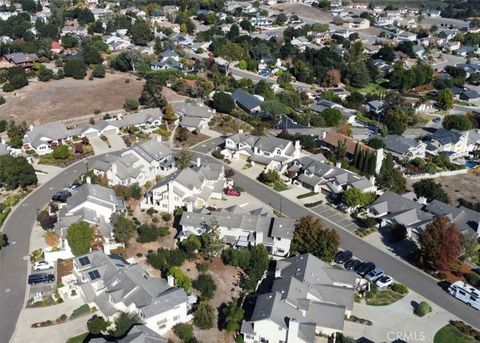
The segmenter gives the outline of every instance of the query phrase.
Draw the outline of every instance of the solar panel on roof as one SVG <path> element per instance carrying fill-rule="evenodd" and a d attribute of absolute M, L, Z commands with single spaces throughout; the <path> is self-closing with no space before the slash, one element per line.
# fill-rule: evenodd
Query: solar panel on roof
<path fill-rule="evenodd" d="M 84 266 L 90 264 L 90 261 L 88 257 L 86 256 L 79 258 L 79 262 L 81 266 Z"/>
<path fill-rule="evenodd" d="M 100 278 L 100 274 L 99 274 L 98 270 L 96 270 L 88 272 L 89 276 L 92 281 Z"/>

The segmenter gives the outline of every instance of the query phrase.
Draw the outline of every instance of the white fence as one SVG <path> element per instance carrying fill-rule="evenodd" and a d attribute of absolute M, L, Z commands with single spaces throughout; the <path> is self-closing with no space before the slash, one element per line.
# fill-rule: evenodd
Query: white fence
<path fill-rule="evenodd" d="M 425 173 L 426 174 L 408 175 L 406 177 L 411 180 L 423 179 L 434 178 L 444 176 L 452 176 L 456 175 L 467 174 L 469 171 L 469 169 L 464 169 L 449 171 L 444 171 L 433 174 Z"/>

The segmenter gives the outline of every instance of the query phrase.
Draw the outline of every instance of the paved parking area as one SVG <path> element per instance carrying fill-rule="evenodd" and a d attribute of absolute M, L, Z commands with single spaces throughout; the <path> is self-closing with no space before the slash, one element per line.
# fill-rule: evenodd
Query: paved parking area
<path fill-rule="evenodd" d="M 331 221 L 336 223 L 336 224 L 352 231 L 353 232 L 358 229 L 358 226 L 353 222 L 351 217 L 346 214 L 335 209 L 327 205 L 323 204 L 311 209 L 322 217 L 326 218 Z"/>
<path fill-rule="evenodd" d="M 53 294 L 56 290 L 57 279 L 54 282 L 45 284 L 40 284 L 29 286 L 29 299 L 33 297 L 38 293 L 42 293 L 42 295 L 46 295 Z M 55 275 L 55 279 L 57 275 L 56 267 L 56 263 L 55 263 L 53 268 L 48 269 L 46 270 L 36 271 L 33 269 L 33 265 L 30 266 L 30 271 L 29 275 L 38 274 L 51 274 Z"/>

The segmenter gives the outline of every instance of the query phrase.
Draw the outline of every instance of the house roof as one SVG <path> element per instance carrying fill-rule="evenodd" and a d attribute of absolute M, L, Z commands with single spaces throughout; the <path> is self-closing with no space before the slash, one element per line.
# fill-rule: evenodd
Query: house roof
<path fill-rule="evenodd" d="M 183 102 L 185 103 L 177 103 L 173 104 L 173 108 L 176 113 L 181 116 L 196 117 L 200 118 L 209 119 L 211 118 L 213 114 L 213 110 L 206 106 L 201 106 L 188 103 Z"/>
<path fill-rule="evenodd" d="M 27 131 L 24 137 L 24 143 L 28 143 L 34 147 L 34 148 L 38 146 L 43 143 L 49 142 L 47 141 L 64 139 L 70 136 L 69 132 L 64 124 L 57 122 L 52 122 L 41 125 L 33 126 L 31 130 Z"/>
<path fill-rule="evenodd" d="M 16 52 L 14 53 L 6 54 L 3 56 L 7 59 L 13 61 L 15 64 L 19 64 L 37 61 L 38 57 L 36 54 L 27 54 L 20 52 Z"/>
<path fill-rule="evenodd" d="M 249 111 L 251 111 L 260 106 L 263 102 L 262 100 L 255 96 L 241 89 L 236 89 L 231 95 L 234 101 L 241 107 Z"/>
<path fill-rule="evenodd" d="M 86 183 L 78 188 L 73 194 L 72 196 L 67 199 L 67 210 L 72 209 L 88 201 L 96 204 L 99 206 L 107 207 L 113 210 L 113 209 L 124 206 L 123 200 L 117 197 L 112 189 L 96 184 L 92 184 Z"/>
<path fill-rule="evenodd" d="M 193 128 L 198 129 L 204 121 L 204 119 L 199 117 L 195 117 L 183 116 L 179 124 L 180 126 L 188 128 Z"/>
<path fill-rule="evenodd" d="M 387 150 L 389 150 L 401 155 L 408 153 L 409 149 L 417 147 L 421 142 L 414 138 L 410 138 L 399 135 L 388 135 L 382 139 Z"/>
<path fill-rule="evenodd" d="M 355 139 L 334 131 L 329 131 L 323 139 L 321 140 L 331 146 L 337 147 L 340 141 L 344 141 L 346 146 L 346 150 L 349 154 L 353 155 L 355 151 L 355 148 L 358 143 L 361 150 L 366 150 L 370 152 L 375 152 L 375 149 L 366 145 L 358 140 Z"/>

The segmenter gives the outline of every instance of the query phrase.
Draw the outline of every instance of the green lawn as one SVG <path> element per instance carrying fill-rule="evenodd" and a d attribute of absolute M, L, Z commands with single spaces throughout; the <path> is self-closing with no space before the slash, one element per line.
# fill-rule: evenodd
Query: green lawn
<path fill-rule="evenodd" d="M 66 343 L 83 343 L 87 336 L 88 336 L 88 332 L 80 335 L 69 338 Z"/>
<path fill-rule="evenodd" d="M 403 298 L 403 295 L 393 291 L 389 289 L 384 289 L 386 290 L 380 290 L 372 291 L 367 294 L 367 298 L 366 301 L 367 305 L 378 306 L 383 306 L 391 304 Z"/>
<path fill-rule="evenodd" d="M 375 83 L 369 83 L 368 85 L 362 88 L 352 88 L 352 90 L 357 91 L 361 93 L 367 94 L 368 93 L 386 93 L 387 91 L 388 90 L 380 85 L 381 84 Z"/>
<path fill-rule="evenodd" d="M 278 192 L 280 192 L 284 191 L 288 189 L 288 186 L 283 183 L 284 182 L 279 181 L 277 182 L 275 182 L 274 186 L 273 184 L 273 189 Z"/>
<path fill-rule="evenodd" d="M 448 324 L 442 328 L 435 334 L 434 339 L 434 343 L 449 343 L 453 342 L 458 343 L 471 343 L 476 342 L 475 340 L 464 335 L 458 330 L 453 326 L 450 324 Z"/>
<path fill-rule="evenodd" d="M 313 196 L 319 194 L 317 193 L 312 191 L 312 192 L 305 193 L 297 196 L 297 199 L 302 199 Z"/>

